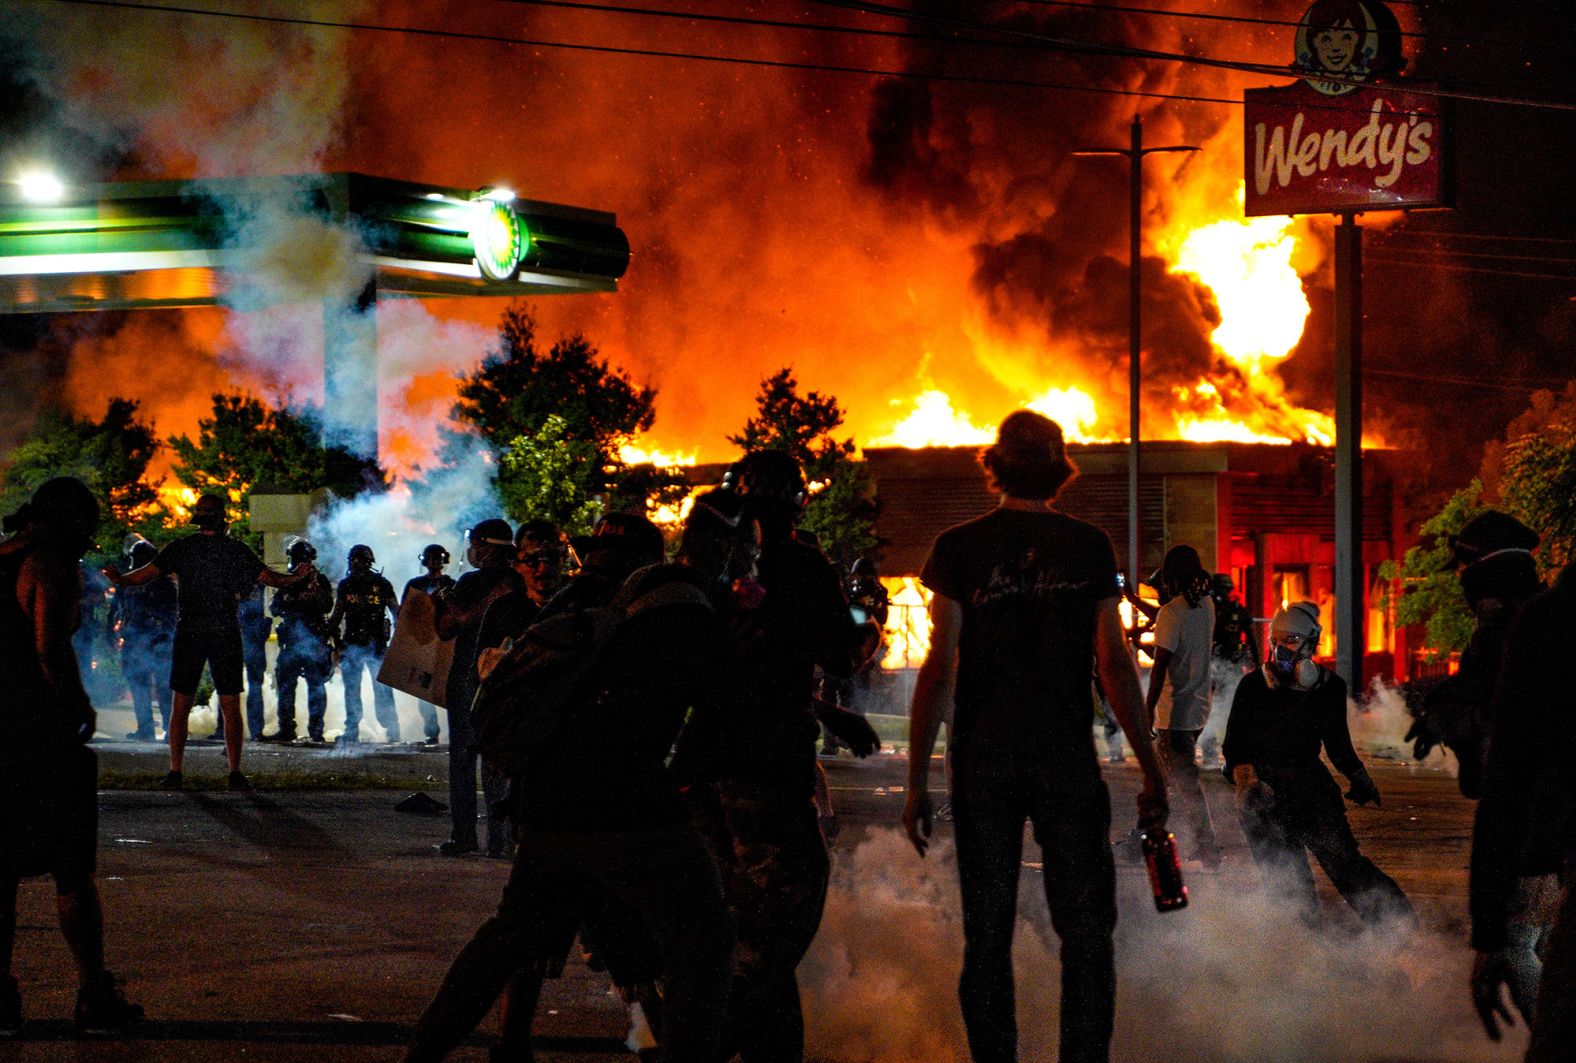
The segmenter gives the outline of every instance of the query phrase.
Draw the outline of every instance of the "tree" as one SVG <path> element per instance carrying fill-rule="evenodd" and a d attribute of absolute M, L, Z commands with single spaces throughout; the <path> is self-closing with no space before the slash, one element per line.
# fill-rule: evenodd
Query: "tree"
<path fill-rule="evenodd" d="M 82 480 L 99 500 L 102 518 L 97 538 L 103 556 L 117 556 L 124 536 L 135 531 L 157 541 L 168 537 L 163 528 L 167 514 L 159 503 L 157 488 L 162 481 L 149 481 L 148 468 L 161 447 L 153 428 L 137 419 L 137 402 L 113 397 L 100 420 L 81 418 L 59 411 L 42 412 L 28 437 L 10 452 L 0 487 L 0 512 L 13 513 L 43 482 L 58 476 L 72 476 Z"/>
<path fill-rule="evenodd" d="M 254 397 L 240 394 L 215 394 L 211 416 L 201 420 L 196 441 L 184 435 L 168 440 L 180 463 L 173 470 L 179 482 L 201 493 L 217 492 L 226 495 L 234 532 L 258 549 L 261 541 L 249 531 L 248 504 L 253 489 L 264 484 L 287 491 L 307 493 L 324 487 L 342 497 L 387 488 L 387 475 L 375 459 L 361 457 L 340 446 L 326 444 L 320 414 L 316 407 L 275 408 Z"/>
<path fill-rule="evenodd" d="M 1510 423 L 1504 440 L 1489 443 L 1478 476 L 1454 495 L 1418 529 L 1423 542 L 1407 551 L 1400 563 L 1386 562 L 1379 571 L 1383 579 L 1400 581 L 1400 595 L 1392 598 L 1400 624 L 1424 623 L 1426 643 L 1434 657 L 1465 648 L 1474 623 L 1451 562 L 1448 538 L 1490 507 L 1508 513 L 1538 533 L 1542 540 L 1536 554 L 1540 569 L 1547 578 L 1576 557 L 1576 385 L 1571 385 L 1561 397 L 1549 391 L 1536 392 L 1528 411 Z"/>
<path fill-rule="evenodd" d="M 828 555 L 845 566 L 878 544 L 873 530 L 876 513 L 871 478 L 863 463 L 855 458 L 855 445 L 851 437 L 839 440 L 831 433 L 843 423 L 844 415 L 835 398 L 811 391 L 801 397 L 790 366 L 763 380 L 756 399 L 757 415 L 749 419 L 740 433 L 728 439 L 743 450 L 780 449 L 795 457 L 804 469 L 812 494 L 799 525 L 817 536 Z"/>
<path fill-rule="evenodd" d="M 628 375 L 601 358 L 597 347 L 582 335 L 562 337 L 544 352 L 538 343 L 536 322 L 528 307 L 512 303 L 501 316 L 498 345 L 475 371 L 462 376 L 453 417 L 487 443 L 494 455 L 498 493 L 511 520 L 550 519 L 574 531 L 589 526 L 604 509 L 642 510 L 673 500 L 687 489 L 676 471 L 624 463 L 619 451 L 654 424 L 656 390 L 634 384 Z"/>

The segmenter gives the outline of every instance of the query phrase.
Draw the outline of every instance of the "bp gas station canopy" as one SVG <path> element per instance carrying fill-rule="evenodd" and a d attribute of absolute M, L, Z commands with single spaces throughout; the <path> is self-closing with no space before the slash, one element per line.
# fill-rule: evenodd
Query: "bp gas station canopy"
<path fill-rule="evenodd" d="M 271 209 L 319 218 L 357 235 L 378 296 L 513 296 L 612 291 L 629 263 L 630 246 L 611 213 L 517 198 L 505 192 L 424 185 L 351 173 L 323 175 L 116 183 L 67 188 L 56 203 L 25 202 L 18 191 L 0 194 L 0 312 L 63 312 L 220 304 L 234 286 L 228 272 L 251 261 L 249 242 L 261 227 L 246 223 Z"/>
<path fill-rule="evenodd" d="M 382 297 L 533 296 L 614 291 L 630 260 L 630 244 L 611 213 L 516 197 L 505 189 L 463 189 L 411 183 L 346 172 L 317 175 L 118 183 L 63 188 L 48 202 L 29 201 L 15 185 L 0 194 L 0 313 L 49 313 L 222 305 L 256 307 L 251 275 L 269 263 L 282 264 L 297 281 L 280 301 L 322 300 L 324 310 L 324 418 L 356 452 L 373 455 L 377 449 L 377 376 L 376 301 Z M 351 248 L 350 261 L 317 262 L 315 247 L 291 248 L 292 231 L 311 241 L 315 232 L 345 235 L 338 248 Z M 347 271 L 360 291 L 344 292 Z M 321 272 L 321 292 L 312 284 Z"/>

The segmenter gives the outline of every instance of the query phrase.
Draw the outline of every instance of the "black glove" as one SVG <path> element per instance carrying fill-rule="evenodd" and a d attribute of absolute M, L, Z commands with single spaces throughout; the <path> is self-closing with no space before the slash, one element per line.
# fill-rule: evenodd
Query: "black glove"
<path fill-rule="evenodd" d="M 1421 713 L 1414 719 L 1403 740 L 1412 743 L 1412 749 L 1415 760 L 1424 760 L 1441 742 L 1443 737 L 1431 716 Z"/>
<path fill-rule="evenodd" d="M 1347 799 L 1360 806 L 1367 804 L 1371 801 L 1376 807 L 1382 807 L 1379 791 L 1368 773 L 1365 769 L 1358 769 L 1354 775 L 1348 777 L 1350 788 L 1345 795 Z"/>

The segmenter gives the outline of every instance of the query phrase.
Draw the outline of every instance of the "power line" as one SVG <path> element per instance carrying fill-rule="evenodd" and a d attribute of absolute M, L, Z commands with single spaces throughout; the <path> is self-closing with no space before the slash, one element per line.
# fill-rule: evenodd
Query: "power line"
<path fill-rule="evenodd" d="M 1457 265 L 1413 259 L 1397 259 L 1378 256 L 1364 256 L 1365 262 L 1414 268 L 1460 272 L 1476 273 L 1519 278 L 1562 281 L 1576 285 L 1576 273 L 1564 274 L 1503 270 L 1490 267 L 1477 267 L 1465 265 Z"/>
<path fill-rule="evenodd" d="M 1397 237 L 1471 240 L 1543 243 L 1576 244 L 1576 238 L 1453 232 L 1438 230 L 1416 230 L 1399 229 L 1395 230 L 1372 230 L 1374 235 L 1392 239 Z"/>
<path fill-rule="evenodd" d="M 1456 258 L 1478 259 L 1566 264 L 1576 267 L 1576 257 L 1569 256 L 1521 255 L 1485 252 L 1467 251 L 1444 247 L 1424 248 L 1395 246 L 1384 248 L 1385 253 L 1393 255 L 1428 256 L 1446 255 Z M 1387 242 L 1380 240 L 1381 245 Z"/>
<path fill-rule="evenodd" d="M 1058 82 L 1031 79 L 872 68 L 852 65 L 765 59 L 748 57 L 560 41 L 455 30 L 215 10 L 126 0 L 49 0 L 56 3 L 102 8 L 200 16 L 260 23 L 395 34 L 572 51 L 804 71 L 861 75 L 950 84 L 973 84 L 999 87 L 1030 88 L 1243 107 L 1242 99 L 1138 89 L 1123 89 L 1080 83 Z M 1576 105 L 1500 98 L 1494 102 L 1549 108 L 1576 110 Z M 1090 54 L 1130 55 L 1130 50 L 1097 45 L 1080 45 L 1075 50 Z M 1309 103 L 1303 110 L 1350 110 L 1342 105 Z M 1261 68 L 1284 77 L 1289 71 L 1277 66 Z M 1165 53 L 1155 53 L 1152 57 L 1174 61 Z M 1228 61 L 1210 61 L 1215 65 L 1229 65 Z M 1181 56 L 1184 61 L 1204 61 Z M 1458 94 L 1459 98 L 1484 99 Z M 1442 95 L 1432 89 L 1426 95 Z"/>
<path fill-rule="evenodd" d="M 1557 390 L 1559 385 L 1566 382 L 1563 378 L 1541 385 L 1513 383 L 1508 381 L 1471 377 L 1423 374 L 1389 370 L 1384 370 L 1364 367 L 1363 375 L 1448 384 L 1456 386 L 1463 386 L 1528 393 L 1544 390 Z"/>
<path fill-rule="evenodd" d="M 1122 45 L 1099 44 L 949 16 L 943 14 L 898 8 L 865 0 L 808 0 L 812 3 L 896 19 L 910 19 L 1043 42 L 1052 50 L 1140 59 L 1148 59 L 1273 76 L 1287 76 L 1286 66 L 1190 55 Z M 1576 111 L 1576 102 L 1530 100 L 1521 98 L 1464 92 L 1390 78 L 1386 84 L 1398 84 L 1406 91 L 1425 96 L 1544 109 Z M 1346 75 L 1319 73 L 1319 79 L 1326 82 L 1360 86 L 1366 84 L 1363 80 Z"/>
<path fill-rule="evenodd" d="M 700 12 L 592 3 L 581 0 L 501 0 L 505 2 L 531 6 L 634 15 L 758 27 L 888 38 L 1046 50 L 1029 42 L 1013 42 L 982 38 L 931 34 L 908 31 Z M 1301 24 L 1295 21 L 1246 16 L 1237 16 L 1089 3 L 1085 0 L 1024 0 L 1031 3 L 1103 11 L 1113 11 L 1225 22 L 1295 27 Z M 1405 36 L 1480 43 L 1498 43 L 1513 47 L 1539 47 L 1542 42 L 1492 41 L 1462 36 L 1445 36 L 1404 32 Z"/>
<path fill-rule="evenodd" d="M 873 76 L 922 81 L 1027 88 L 1241 106 L 1241 99 L 1026 79 L 884 69 L 834 64 L 761 59 L 746 57 L 579 43 L 429 28 L 215 10 L 123 0 L 45 0 L 56 3 L 100 8 L 201 16 L 259 23 L 402 35 L 594 53 L 703 62 L 754 67 Z"/>
<path fill-rule="evenodd" d="M 1251 16 L 1239 16 L 1205 12 L 1161 9 L 1089 2 L 1089 0 L 1019 0 L 1019 2 L 1037 6 L 1054 7 L 1151 15 L 1171 18 L 1298 28 L 1302 25 L 1301 21 Z M 1418 31 L 1401 30 L 1400 36 L 1406 38 L 1492 45 L 1521 48 L 1528 47 L 1556 48 L 1560 46 L 1544 41 L 1520 41 Z"/>

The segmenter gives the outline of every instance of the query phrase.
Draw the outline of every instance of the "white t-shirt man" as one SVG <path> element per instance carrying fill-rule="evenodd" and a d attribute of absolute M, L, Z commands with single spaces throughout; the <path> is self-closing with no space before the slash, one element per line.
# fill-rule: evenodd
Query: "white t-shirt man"
<path fill-rule="evenodd" d="M 1190 607 L 1185 596 L 1177 594 L 1161 608 L 1155 623 L 1155 648 L 1169 650 L 1172 656 L 1164 675 L 1164 683 L 1155 712 L 1155 728 L 1196 732 L 1203 728 L 1209 711 L 1211 691 L 1210 661 L 1215 620 L 1214 601 L 1206 594 L 1196 606 Z"/>

